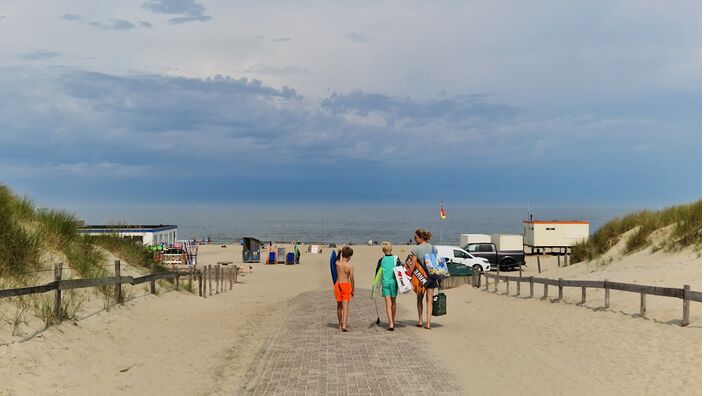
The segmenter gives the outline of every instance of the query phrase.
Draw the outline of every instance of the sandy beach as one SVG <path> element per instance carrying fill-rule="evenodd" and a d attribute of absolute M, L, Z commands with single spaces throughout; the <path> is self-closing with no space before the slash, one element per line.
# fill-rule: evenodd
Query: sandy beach
<path fill-rule="evenodd" d="M 74 322 L 50 328 L 31 340 L 0 347 L 5 364 L 0 367 L 1 395 L 56 394 L 242 394 L 252 389 L 254 370 L 272 336 L 283 334 L 290 302 L 302 293 L 330 290 L 330 277 L 327 265 L 330 249 L 325 247 L 322 254 L 302 253 L 300 266 L 254 264 L 253 273 L 246 272 L 232 290 L 206 298 L 182 292 L 164 290 L 157 296 L 148 295 L 141 289 L 133 291 L 133 300 Z M 610 309 L 602 310 L 603 295 L 596 290 L 589 293 L 586 308 L 575 304 L 581 296 L 577 290 L 567 292 L 564 303 L 553 302 L 557 291 L 552 290 L 549 301 L 528 298 L 526 292 L 518 298 L 477 289 L 463 286 L 448 290 L 448 315 L 434 319 L 434 330 L 416 329 L 415 294 L 399 296 L 398 331 L 383 336 L 410 335 L 420 341 L 449 374 L 460 380 L 464 394 L 698 394 L 701 388 L 701 304 L 692 302 L 692 325 L 680 328 L 681 300 L 662 297 L 649 298 L 648 319 L 638 318 L 638 295 L 612 292 Z M 701 258 L 694 253 L 665 254 L 641 252 L 598 268 L 595 263 L 558 268 L 554 257 L 542 258 L 542 276 L 569 279 L 605 279 L 677 287 L 687 282 L 695 290 L 701 289 Z M 376 261 L 381 254 L 380 247 L 356 246 L 352 262 L 356 267 L 358 288 L 368 289 Z M 225 260 L 241 263 L 241 249 L 237 246 L 209 246 L 201 246 L 198 264 L 206 265 Z M 351 305 L 352 310 L 373 304 L 366 293 L 358 293 Z M 526 273 L 537 273 L 534 256 L 529 258 Z M 396 246 L 393 253 L 406 257 L 409 246 Z M 332 292 L 318 304 L 334 305 Z M 358 327 L 350 333 L 372 331 Z"/>

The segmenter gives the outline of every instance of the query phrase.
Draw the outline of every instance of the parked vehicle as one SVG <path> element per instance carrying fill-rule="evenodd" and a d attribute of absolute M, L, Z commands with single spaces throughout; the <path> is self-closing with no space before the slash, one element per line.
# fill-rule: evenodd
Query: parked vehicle
<path fill-rule="evenodd" d="M 465 265 L 472 268 L 475 272 L 480 273 L 484 271 L 490 271 L 491 267 L 490 263 L 488 259 L 476 257 L 461 248 L 457 246 L 435 245 L 439 256 L 445 258 L 447 262 Z"/>
<path fill-rule="evenodd" d="M 497 250 L 496 245 L 492 243 L 470 243 L 464 247 L 464 250 L 476 257 L 486 258 L 490 263 L 493 270 L 498 264 L 501 270 L 508 269 L 513 269 L 517 268 L 521 265 L 525 265 L 525 254 L 523 250 Z"/>

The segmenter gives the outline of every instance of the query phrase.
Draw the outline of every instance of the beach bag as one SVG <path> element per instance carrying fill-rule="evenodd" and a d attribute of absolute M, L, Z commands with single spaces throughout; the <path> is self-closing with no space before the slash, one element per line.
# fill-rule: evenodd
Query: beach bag
<path fill-rule="evenodd" d="M 398 288 L 399 293 L 406 293 L 412 290 L 411 279 L 406 273 L 404 267 L 400 266 L 394 267 L 394 273 Z"/>
<path fill-rule="evenodd" d="M 428 275 L 432 278 L 439 281 L 450 277 L 449 271 L 446 262 L 445 258 L 438 256 L 437 249 L 433 246 L 433 251 L 429 253 L 424 256 L 426 267 L 429 273 Z"/>
<path fill-rule="evenodd" d="M 426 272 L 420 264 L 415 256 L 411 255 L 406 262 L 406 266 L 409 268 L 412 288 L 415 293 L 420 295 L 424 293 L 429 280 Z"/>
<path fill-rule="evenodd" d="M 433 316 L 441 316 L 447 314 L 447 301 L 446 296 L 441 290 L 435 295 L 433 296 L 432 313 Z"/>

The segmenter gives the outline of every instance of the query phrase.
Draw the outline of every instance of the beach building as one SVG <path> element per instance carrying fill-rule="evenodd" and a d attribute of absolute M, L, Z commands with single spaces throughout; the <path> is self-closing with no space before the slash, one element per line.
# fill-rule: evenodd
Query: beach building
<path fill-rule="evenodd" d="M 589 222 L 585 221 L 559 221 L 523 220 L 524 244 L 531 249 L 531 253 L 535 253 L 536 249 L 540 252 L 544 252 L 548 249 L 552 250 L 557 249 L 561 252 L 566 252 L 568 248 L 579 242 L 587 239 L 589 235 Z"/>
<path fill-rule="evenodd" d="M 115 234 L 121 237 L 137 241 L 141 241 L 142 245 L 155 245 L 164 244 L 171 245 L 175 243 L 177 239 L 177 225 L 86 225 L 79 228 L 79 232 L 89 235 L 100 235 Z"/>

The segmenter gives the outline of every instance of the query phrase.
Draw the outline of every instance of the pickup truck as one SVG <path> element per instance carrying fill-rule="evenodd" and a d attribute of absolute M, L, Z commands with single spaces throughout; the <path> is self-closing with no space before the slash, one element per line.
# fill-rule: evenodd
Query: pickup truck
<path fill-rule="evenodd" d="M 486 258 L 494 269 L 498 264 L 501 270 L 518 268 L 521 265 L 525 265 L 525 254 L 523 250 L 517 250 L 497 251 L 495 244 L 491 243 L 469 243 L 463 249 L 476 257 Z"/>

